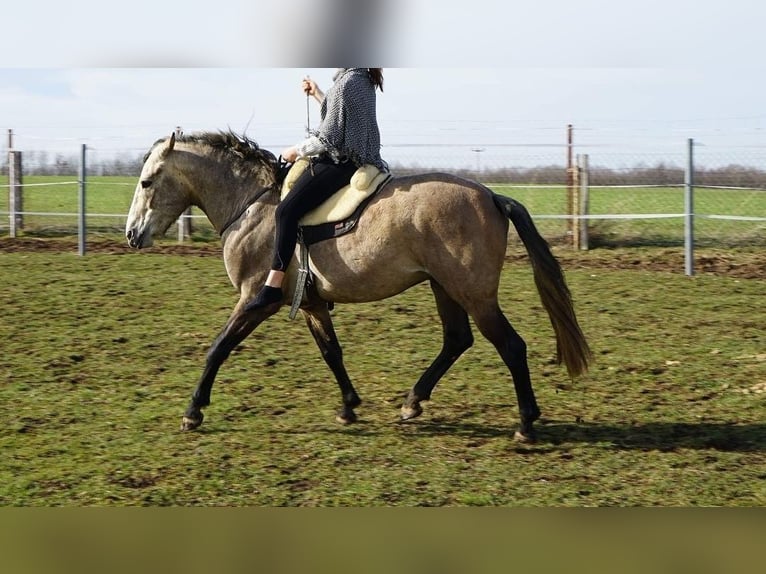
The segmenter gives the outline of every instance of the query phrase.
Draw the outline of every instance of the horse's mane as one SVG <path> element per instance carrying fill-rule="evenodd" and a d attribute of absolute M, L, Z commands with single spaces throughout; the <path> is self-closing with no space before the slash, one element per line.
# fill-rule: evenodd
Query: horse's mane
<path fill-rule="evenodd" d="M 221 159 L 231 163 L 236 170 L 242 173 L 257 173 L 264 169 L 268 170 L 268 173 L 275 177 L 278 169 L 278 161 L 274 154 L 267 150 L 262 148 L 254 141 L 243 135 L 239 135 L 230 130 L 229 131 L 201 132 L 184 135 L 176 138 L 178 142 L 203 145 L 208 148 Z M 153 144 L 152 149 L 159 143 L 167 138 L 163 138 Z M 145 156 L 144 161 L 148 158 L 151 149 Z"/>
<path fill-rule="evenodd" d="M 238 171 L 245 173 L 249 171 L 259 171 L 266 168 L 270 174 L 274 174 L 277 167 L 277 158 L 269 151 L 260 147 L 256 142 L 243 135 L 239 135 L 230 130 L 229 131 L 205 132 L 181 136 L 179 141 L 202 144 L 210 148 L 217 154 L 233 163 Z"/>

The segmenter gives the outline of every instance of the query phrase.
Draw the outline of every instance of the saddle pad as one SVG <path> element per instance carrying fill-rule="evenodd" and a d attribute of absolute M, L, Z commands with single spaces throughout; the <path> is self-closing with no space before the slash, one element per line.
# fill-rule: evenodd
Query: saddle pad
<path fill-rule="evenodd" d="M 357 207 L 379 187 L 382 183 L 388 179 L 389 174 L 372 165 L 367 164 L 359 167 L 350 180 L 350 184 L 342 188 L 316 209 L 306 214 L 298 223 L 302 226 L 310 226 L 330 222 L 341 221 L 351 216 Z M 285 198 L 300 175 L 309 167 L 309 161 L 304 158 L 299 158 L 289 171 L 283 183 L 281 197 Z"/>

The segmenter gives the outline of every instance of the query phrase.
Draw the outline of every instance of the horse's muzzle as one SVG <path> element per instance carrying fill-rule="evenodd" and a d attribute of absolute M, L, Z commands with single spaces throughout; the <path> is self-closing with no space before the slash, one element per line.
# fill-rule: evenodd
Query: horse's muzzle
<path fill-rule="evenodd" d="M 142 232 L 137 231 L 135 228 L 126 229 L 126 236 L 129 246 L 135 249 L 139 249 L 150 246 L 152 242 L 147 229 Z"/>

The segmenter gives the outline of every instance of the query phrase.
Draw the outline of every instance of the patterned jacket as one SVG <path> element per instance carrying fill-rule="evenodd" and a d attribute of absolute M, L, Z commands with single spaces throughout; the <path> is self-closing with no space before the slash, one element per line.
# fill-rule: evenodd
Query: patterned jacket
<path fill-rule="evenodd" d="M 380 135 L 376 115 L 376 96 L 375 87 L 366 68 L 340 68 L 334 77 L 334 83 L 327 91 L 320 110 L 321 120 L 317 130 L 312 130 L 309 138 L 297 145 L 299 157 L 313 157 L 327 152 L 336 162 L 347 159 L 359 166 L 369 163 L 383 170 L 388 170 L 387 164 L 380 157 Z"/>

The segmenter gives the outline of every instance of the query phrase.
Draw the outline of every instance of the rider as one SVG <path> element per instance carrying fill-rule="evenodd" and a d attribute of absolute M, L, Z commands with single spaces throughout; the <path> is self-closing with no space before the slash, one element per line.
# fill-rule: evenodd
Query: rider
<path fill-rule="evenodd" d="M 325 95 L 313 80 L 305 78 L 302 83 L 303 92 L 312 96 L 321 104 L 321 120 L 317 130 L 312 130 L 307 139 L 282 151 L 282 158 L 291 164 L 299 158 L 309 158 L 312 169 L 305 170 L 296 181 L 287 197 L 281 201 L 276 210 L 275 245 L 272 266 L 264 285 L 254 299 L 247 303 L 246 311 L 281 303 L 283 296 L 281 285 L 296 246 L 298 223 L 301 217 L 317 207 L 350 181 L 357 168 L 368 163 L 387 171 L 387 165 L 380 157 L 380 135 L 376 117 L 376 88 L 383 90 L 382 68 L 339 68 L 333 78 L 334 82 Z"/>

